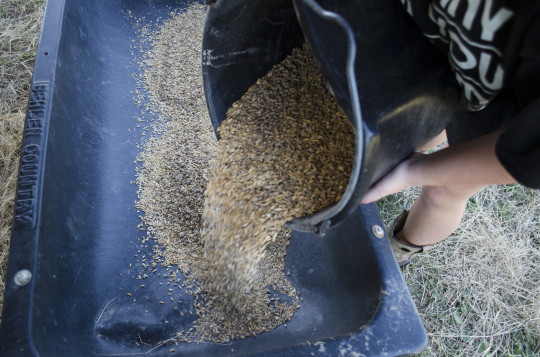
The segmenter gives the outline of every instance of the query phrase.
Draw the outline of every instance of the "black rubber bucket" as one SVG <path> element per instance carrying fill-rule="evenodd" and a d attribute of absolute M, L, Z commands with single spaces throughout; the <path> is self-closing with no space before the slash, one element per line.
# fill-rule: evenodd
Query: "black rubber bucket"
<path fill-rule="evenodd" d="M 177 331 L 191 325 L 196 317 L 189 314 L 194 298 L 182 290 L 184 303 L 169 302 L 168 268 L 160 266 L 142 282 L 137 276 L 149 272 L 141 266 L 143 255 L 153 255 L 152 247 L 141 241 L 140 216 L 133 202 L 138 199 L 134 163 L 143 131 L 134 118 L 142 114 L 133 99 L 133 92 L 139 88 L 132 74 L 139 75 L 133 63 L 141 60 L 141 53 L 134 53 L 130 43 L 140 40 L 136 25 L 155 25 L 167 18 L 170 12 L 184 9 L 189 2 L 177 0 L 49 0 L 36 59 L 23 139 L 0 336 L 0 355 L 5 356 L 242 356 L 392 356 L 418 353 L 426 345 L 427 337 L 389 245 L 378 210 L 374 204 L 359 206 L 322 238 L 310 232 L 293 231 L 285 260 L 285 268 L 293 285 L 302 297 L 301 306 L 289 322 L 269 332 L 224 344 L 171 342 Z M 301 34 L 291 3 L 267 1 L 268 6 L 290 18 L 289 27 L 297 29 L 297 39 L 275 36 L 271 44 L 277 46 L 290 41 L 286 48 L 300 44 Z M 262 66 L 256 77 L 286 54 L 285 50 L 265 62 L 252 61 L 251 67 Z M 280 24 L 279 18 L 268 17 L 266 23 Z M 217 107 L 226 109 L 227 103 L 212 107 L 215 119 Z M 209 54 L 206 50 L 205 69 L 209 71 Z M 267 53 L 277 54 L 272 47 Z M 215 52 L 212 61 L 221 55 Z"/>
<path fill-rule="evenodd" d="M 294 220 L 290 224 L 293 228 L 324 233 L 325 229 L 341 221 L 357 207 L 368 187 L 401 161 L 443 129 L 452 115 L 463 111 L 459 105 L 459 89 L 445 58 L 432 46 L 415 25 L 398 0 L 363 1 L 359 0 L 278 0 L 274 1 L 256 0 L 219 0 L 209 9 L 203 42 L 203 74 L 208 105 L 214 128 L 219 127 L 232 103 L 240 98 L 250 86 L 296 47 L 306 41 L 333 94 L 356 130 L 355 164 L 345 194 L 339 202 L 312 215 Z"/>

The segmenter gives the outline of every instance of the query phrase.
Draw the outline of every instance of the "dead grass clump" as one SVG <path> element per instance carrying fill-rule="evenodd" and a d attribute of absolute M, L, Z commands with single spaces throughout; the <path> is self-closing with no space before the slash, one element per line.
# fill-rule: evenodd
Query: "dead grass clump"
<path fill-rule="evenodd" d="M 0 83 L 0 113 L 24 112 L 26 107 L 37 45 L 41 28 L 45 1 L 41 0 L 6 0 L 1 3 L 0 8 Z"/>
<path fill-rule="evenodd" d="M 449 356 L 504 355 L 537 355 L 540 351 L 540 243 L 540 193 L 517 185 L 505 186 L 494 186 L 486 188 L 471 199 L 461 225 L 451 237 L 438 244 L 428 253 L 421 256 L 404 270 L 404 274 L 420 313 L 430 339 L 425 355 Z M 418 193 L 418 189 L 411 189 L 400 195 L 399 202 L 412 202 Z"/>
<path fill-rule="evenodd" d="M 22 136 L 24 117 L 23 113 L 3 114 L 0 121 L 0 223 L 0 277 L 2 278 L 0 282 L 0 312 L 3 304 L 3 296 L 5 289 L 5 280 L 9 250 L 15 194 L 20 152 L 20 145 Z"/>

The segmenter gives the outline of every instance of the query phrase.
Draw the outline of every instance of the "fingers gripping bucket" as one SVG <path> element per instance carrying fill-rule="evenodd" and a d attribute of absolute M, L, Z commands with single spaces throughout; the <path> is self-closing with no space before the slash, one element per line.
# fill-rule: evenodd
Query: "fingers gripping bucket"
<path fill-rule="evenodd" d="M 356 131 L 355 161 L 346 191 L 340 201 L 309 216 L 298 218 L 289 223 L 293 229 L 323 233 L 330 227 L 340 222 L 358 206 L 368 187 L 414 151 L 442 130 L 459 106 L 459 89 L 445 60 L 426 39 L 398 1 L 288 0 L 267 1 L 219 0 L 209 7 L 203 38 L 203 78 L 206 98 L 212 123 L 216 133 L 228 110 L 255 82 L 305 41 L 325 79 L 331 92 L 344 111 Z"/>

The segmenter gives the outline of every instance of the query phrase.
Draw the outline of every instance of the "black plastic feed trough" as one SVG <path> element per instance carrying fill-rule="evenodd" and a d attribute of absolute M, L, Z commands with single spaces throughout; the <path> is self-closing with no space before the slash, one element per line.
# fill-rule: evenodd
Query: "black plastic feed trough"
<path fill-rule="evenodd" d="M 291 281 L 303 298 L 300 308 L 288 323 L 269 332 L 226 344 L 179 343 L 170 353 L 171 346 L 162 343 L 193 322 L 195 317 L 175 311 L 176 304 L 160 303 L 168 294 L 167 279 L 153 274 L 145 280 L 146 289 L 139 289 L 136 266 L 141 266 L 134 255 L 140 249 L 139 214 L 134 206 L 137 195 L 134 164 L 142 131 L 133 119 L 141 112 L 134 102 L 132 93 L 136 88 L 131 43 L 138 40 L 133 19 L 155 23 L 168 16 L 171 10 L 185 8 L 189 2 L 148 0 L 49 0 L 35 66 L 25 127 L 0 337 L 0 354 L 4 356 L 38 355 L 43 356 L 171 355 L 194 356 L 389 356 L 415 354 L 426 345 L 426 335 L 390 248 L 376 205 L 353 207 L 347 202 L 347 213 L 321 237 L 309 232 L 293 231 L 285 262 Z M 286 23 L 288 31 L 296 30 L 296 38 L 285 36 L 267 44 L 270 56 L 258 57 L 241 65 L 262 67 L 253 76 L 258 77 L 300 43 L 302 32 L 312 48 L 316 48 L 319 35 L 306 30 L 306 26 L 317 28 L 314 3 L 277 1 L 268 8 L 287 17 L 285 22 L 269 13 L 265 23 L 279 27 Z M 212 117 L 215 122 L 235 98 L 225 98 L 225 92 L 240 95 L 251 83 L 240 78 L 235 86 L 220 84 L 216 64 L 209 62 L 203 64 Z M 371 181 L 370 151 L 382 150 L 374 122 L 364 121 L 361 168 L 368 170 L 366 182 Z M 347 104 L 347 87 L 327 72 L 329 82 L 351 120 L 359 126 L 357 104 Z M 219 24 L 219 5 L 226 11 L 227 1 L 219 0 L 210 11 L 207 25 L 213 23 L 215 35 L 226 22 Z M 206 33 L 205 50 L 218 51 L 213 38 Z M 259 19 L 257 13 L 235 19 L 237 24 Z M 189 309 L 191 301 L 187 298 L 181 308 Z M 244 2 L 260 6 L 262 1 Z M 358 199 L 354 190 L 350 200 Z M 236 37 L 231 35 L 229 43 L 233 44 Z M 223 85 L 222 102 L 218 100 Z M 232 7 L 239 2 L 230 1 Z"/>

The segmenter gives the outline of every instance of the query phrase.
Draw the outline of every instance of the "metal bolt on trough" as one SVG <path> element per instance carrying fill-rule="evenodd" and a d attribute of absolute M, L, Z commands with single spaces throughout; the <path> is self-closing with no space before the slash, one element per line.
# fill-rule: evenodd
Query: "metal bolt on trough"
<path fill-rule="evenodd" d="M 29 270 L 25 269 L 24 269 L 17 272 L 14 277 L 14 281 L 16 285 L 20 286 L 24 286 L 28 284 L 31 280 L 32 276 L 32 274 Z"/>
<path fill-rule="evenodd" d="M 378 225 L 373 225 L 372 227 L 372 231 L 377 238 L 383 238 L 384 236 L 384 231 L 382 227 Z"/>

